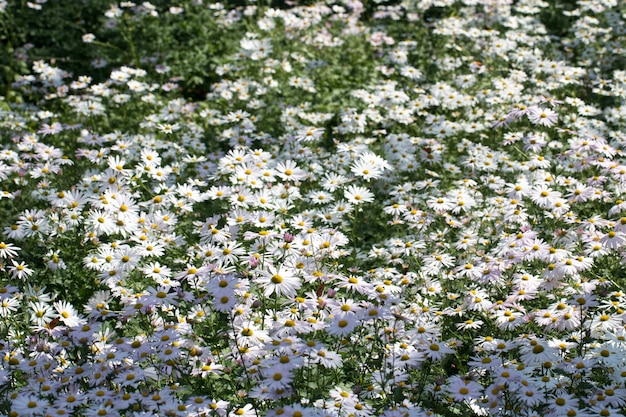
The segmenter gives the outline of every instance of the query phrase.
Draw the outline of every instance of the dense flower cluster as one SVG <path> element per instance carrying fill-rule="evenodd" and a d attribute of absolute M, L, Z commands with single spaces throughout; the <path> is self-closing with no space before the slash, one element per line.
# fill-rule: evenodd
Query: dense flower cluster
<path fill-rule="evenodd" d="M 181 95 L 180 80 L 159 57 L 141 59 L 141 65 L 110 68 L 102 61 L 93 62 L 94 69 L 110 70 L 102 80 L 70 73 L 49 62 L 34 60 L 31 71 L 11 85 L 32 104 L 12 104 L 0 112 L 0 130 L 7 143 L 0 152 L 0 209 L 3 213 L 0 251 L 0 416 L 337 416 L 417 416 L 448 415 L 580 417 L 619 415 L 626 405 L 626 296 L 623 290 L 626 258 L 626 137 L 621 130 L 626 113 L 626 73 L 623 69 L 624 6 L 610 0 L 580 1 L 569 11 L 541 1 L 412 1 L 366 9 L 360 1 L 324 2 L 286 8 L 232 7 L 195 0 L 161 10 L 148 2 L 113 4 L 104 15 L 106 30 L 209 8 L 220 28 L 247 27 L 243 37 L 215 71 L 218 78 L 202 102 Z M 353 87 L 333 103 L 320 98 L 339 85 L 323 56 L 338 60 L 355 43 L 376 62 L 368 83 Z M 552 12 L 573 24 L 557 37 L 543 21 Z M 87 33 L 81 41 L 97 46 L 100 34 Z"/>

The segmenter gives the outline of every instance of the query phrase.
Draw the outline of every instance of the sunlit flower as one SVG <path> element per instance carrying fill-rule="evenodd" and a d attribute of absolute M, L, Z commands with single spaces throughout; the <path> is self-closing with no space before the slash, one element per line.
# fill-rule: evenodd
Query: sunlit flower
<path fill-rule="evenodd" d="M 351 333 L 355 328 L 358 324 L 354 314 L 340 313 L 334 317 L 332 322 L 330 326 L 326 328 L 327 333 L 336 336 L 345 336 Z"/>
<path fill-rule="evenodd" d="M 604 249 L 609 250 L 614 250 L 619 248 L 623 246 L 626 242 L 626 234 L 622 232 L 610 231 L 604 235 L 600 240 L 601 243 Z"/>
<path fill-rule="evenodd" d="M 34 273 L 34 270 L 30 268 L 23 262 L 17 262 L 11 258 L 12 265 L 8 267 L 8 271 L 9 270 L 13 278 L 17 279 L 22 280 L 30 276 Z"/>
<path fill-rule="evenodd" d="M 300 168 L 298 168 L 295 162 L 290 160 L 286 160 L 288 161 L 278 163 L 276 166 L 277 177 L 278 176 L 284 180 L 291 181 L 297 181 L 303 179 L 305 176 L 305 171 Z"/>
<path fill-rule="evenodd" d="M 278 268 L 268 265 L 266 269 L 262 271 L 263 275 L 256 280 L 264 290 L 264 294 L 266 297 L 276 293 L 276 296 L 284 296 L 288 298 L 295 297 L 297 291 L 301 285 L 301 280 L 295 275 L 293 271 L 285 266 L 281 266 Z"/>
<path fill-rule="evenodd" d="M 19 416 L 32 416 L 41 415 L 41 411 L 47 409 L 49 405 L 50 405 L 48 401 L 41 399 L 34 395 L 19 395 L 11 401 L 11 410 Z"/>
<path fill-rule="evenodd" d="M 11 243 L 0 242 L 0 258 L 12 258 L 16 256 L 17 256 L 17 251 L 21 250 L 20 248 L 16 246 Z"/>
<path fill-rule="evenodd" d="M 547 362 L 551 363 L 559 361 L 558 351 L 547 344 L 544 340 L 538 339 L 531 339 L 529 340 L 524 340 L 524 343 L 520 346 L 521 354 L 522 354 L 521 358 L 524 363 L 529 366 L 534 366 L 541 365 Z"/>
<path fill-rule="evenodd" d="M 366 188 L 354 185 L 350 185 L 344 192 L 344 196 L 349 203 L 356 205 L 360 204 L 374 201 L 374 194 L 372 193 Z"/>
<path fill-rule="evenodd" d="M 453 376 L 448 380 L 446 390 L 450 394 L 454 401 L 469 401 L 473 399 L 478 399 L 482 395 L 483 387 L 476 382 L 469 379 L 464 379 L 457 376 Z"/>
<path fill-rule="evenodd" d="M 436 340 L 429 341 L 431 342 L 426 342 L 424 346 L 420 349 L 423 355 L 429 359 L 436 361 L 440 361 L 446 356 L 454 353 L 454 350 L 447 346 L 446 344 Z"/>
<path fill-rule="evenodd" d="M 556 112 L 550 109 L 537 106 L 534 106 L 529 109 L 527 116 L 528 118 L 533 124 L 542 126 L 549 127 L 556 123 L 558 119 L 558 116 Z"/>
<path fill-rule="evenodd" d="M 71 327 L 75 327 L 80 325 L 86 322 L 78 314 L 78 313 L 70 303 L 66 301 L 58 301 L 54 303 L 54 307 L 57 311 L 60 319 L 66 326 Z"/>
<path fill-rule="evenodd" d="M 165 124 L 157 124 L 157 128 L 162 132 L 169 135 L 179 130 L 180 130 L 180 126 L 176 123 L 171 124 L 167 123 Z"/>

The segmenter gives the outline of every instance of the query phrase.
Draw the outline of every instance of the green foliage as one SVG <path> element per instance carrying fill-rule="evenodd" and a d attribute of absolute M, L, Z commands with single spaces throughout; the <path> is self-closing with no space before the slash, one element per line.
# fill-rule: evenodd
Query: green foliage
<path fill-rule="evenodd" d="M 32 4 L 23 0 L 10 1 L 5 11 L 0 14 L 0 64 L 3 70 L 4 76 L 0 81 L 0 91 L 11 101 L 16 100 L 15 93 L 11 86 L 16 76 L 26 74 L 29 68 L 29 62 L 40 60 L 57 63 L 64 68 L 77 74 L 85 74 L 91 71 L 90 61 L 94 58 L 93 48 L 81 41 L 82 35 L 95 29 L 99 24 L 102 15 L 111 2 L 106 0 L 80 0 L 69 2 L 58 0 L 52 0 L 41 6 L 35 3 L 42 10 L 37 10 Z"/>

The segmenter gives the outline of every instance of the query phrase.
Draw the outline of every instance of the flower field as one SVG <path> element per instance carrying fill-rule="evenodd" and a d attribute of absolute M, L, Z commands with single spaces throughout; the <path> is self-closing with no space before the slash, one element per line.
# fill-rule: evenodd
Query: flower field
<path fill-rule="evenodd" d="M 0 393 L 0 416 L 423 417 L 427 416 L 604 417 L 626 415 L 626 5 L 619 0 L 389 0 L 259 1 L 158 0 L 138 3 L 107 0 L 0 0 Z"/>

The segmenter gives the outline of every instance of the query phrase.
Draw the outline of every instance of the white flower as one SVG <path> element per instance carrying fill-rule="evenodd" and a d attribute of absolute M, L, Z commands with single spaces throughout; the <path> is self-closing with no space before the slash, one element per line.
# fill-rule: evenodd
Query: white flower
<path fill-rule="evenodd" d="M 447 391 L 455 401 L 461 402 L 464 401 L 469 401 L 473 399 L 478 399 L 481 395 L 484 389 L 481 385 L 474 381 L 456 376 L 452 376 L 448 382 Z"/>
<path fill-rule="evenodd" d="M 165 124 L 157 124 L 157 128 L 162 132 L 166 134 L 171 134 L 179 130 L 181 126 L 176 123 L 172 124 L 167 123 Z"/>
<path fill-rule="evenodd" d="M 533 202 L 542 208 L 550 208 L 554 203 L 557 199 L 561 198 L 561 193 L 557 191 L 550 189 L 547 185 L 543 184 L 539 184 L 533 188 L 530 192 L 530 197 Z"/>
<path fill-rule="evenodd" d="M 621 232 L 610 231 L 601 238 L 602 247 L 607 250 L 618 249 L 623 246 L 626 241 L 626 234 Z"/>
<path fill-rule="evenodd" d="M 278 163 L 276 167 L 277 175 L 284 180 L 292 180 L 297 181 L 304 178 L 306 174 L 303 170 L 297 167 L 295 162 L 291 160 L 286 160 L 288 161 Z"/>
<path fill-rule="evenodd" d="M 336 315 L 335 316 L 331 324 L 326 329 L 327 333 L 331 335 L 344 337 L 349 334 L 357 327 L 358 323 L 356 319 L 356 315 L 353 313 L 341 313 Z"/>
<path fill-rule="evenodd" d="M 84 324 L 85 320 L 79 317 L 78 313 L 70 303 L 66 301 L 58 301 L 53 304 L 60 316 L 60 320 L 68 327 L 75 327 Z"/>
<path fill-rule="evenodd" d="M 15 256 L 17 256 L 17 251 L 21 250 L 20 248 L 10 243 L 0 242 L 0 258 L 11 258 Z"/>
<path fill-rule="evenodd" d="M 351 172 L 355 174 L 356 176 L 361 177 L 368 181 L 372 179 L 380 178 L 385 170 L 391 169 L 389 163 L 377 155 L 371 152 L 367 152 L 359 156 L 358 160 L 353 163 L 351 167 Z"/>
<path fill-rule="evenodd" d="M 29 395 L 21 394 L 11 401 L 11 404 L 10 404 L 12 412 L 16 415 L 23 416 L 29 416 L 40 415 L 41 410 L 47 410 L 50 405 L 48 401 L 41 399 L 34 395 Z"/>
<path fill-rule="evenodd" d="M 30 269 L 24 262 L 17 263 L 15 260 L 11 259 L 13 265 L 8 268 L 11 273 L 12 277 L 20 280 L 28 277 L 33 274 L 34 270 Z"/>
<path fill-rule="evenodd" d="M 309 142 L 317 140 L 323 136 L 324 132 L 324 128 L 312 127 L 301 128 L 296 134 L 295 137 L 296 140 L 304 142 Z"/>
<path fill-rule="evenodd" d="M 282 266 L 277 269 L 272 266 L 268 266 L 263 272 L 263 276 L 256 281 L 264 288 L 264 295 L 267 297 L 273 294 L 277 296 L 285 295 L 288 298 L 292 298 L 296 296 L 296 291 L 301 287 L 301 282 L 299 278 L 295 276 L 291 270 L 284 266 Z"/>
<path fill-rule="evenodd" d="M 558 119 L 558 114 L 551 109 L 543 108 L 536 106 L 532 106 L 529 110 L 527 114 L 528 119 L 534 124 L 549 127 L 556 123 Z"/>
<path fill-rule="evenodd" d="M 103 234 L 108 235 L 115 233 L 116 228 L 115 219 L 101 210 L 92 210 L 89 214 L 86 223 L 90 230 L 94 232 L 97 237 Z"/>
<path fill-rule="evenodd" d="M 366 188 L 354 185 L 350 185 L 344 192 L 345 198 L 351 203 L 357 205 L 362 203 L 374 201 L 374 194 L 372 193 Z"/>
<path fill-rule="evenodd" d="M 251 404 L 247 404 L 242 408 L 233 409 L 229 414 L 229 417 L 255 417 L 258 415 L 257 413 Z"/>
<path fill-rule="evenodd" d="M 239 346 L 260 346 L 271 339 L 267 331 L 261 329 L 251 321 L 246 321 L 239 325 L 235 325 L 234 329 L 235 333 L 234 335 L 236 339 Z"/>

